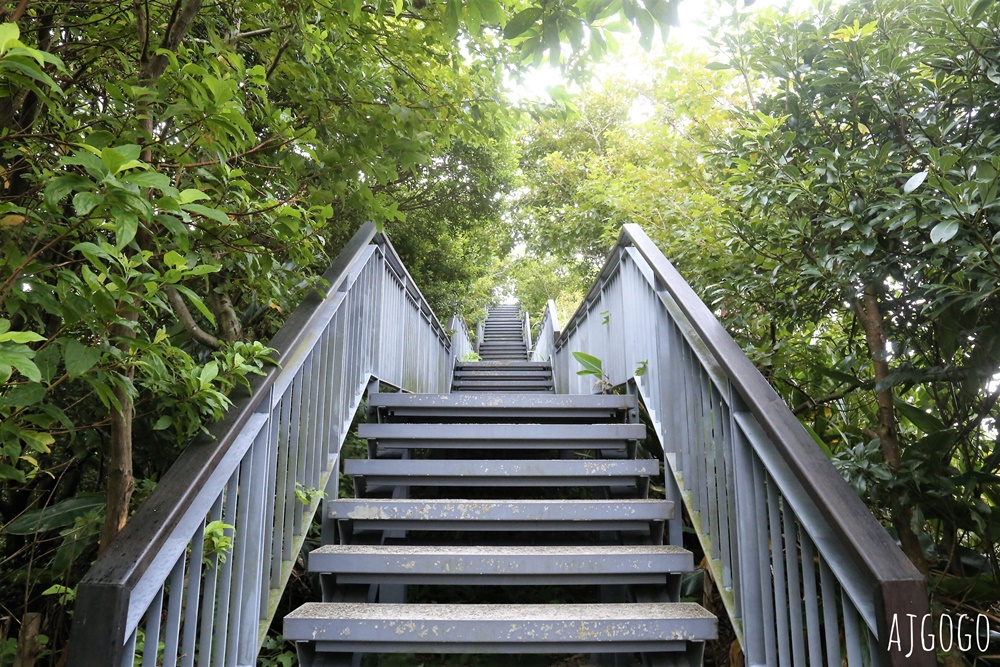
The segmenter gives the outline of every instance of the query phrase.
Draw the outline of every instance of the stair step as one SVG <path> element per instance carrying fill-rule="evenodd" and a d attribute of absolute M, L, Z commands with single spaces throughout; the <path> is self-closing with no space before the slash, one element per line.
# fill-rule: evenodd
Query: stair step
<path fill-rule="evenodd" d="M 446 424 L 364 423 L 358 426 L 358 437 L 377 440 L 380 446 L 418 448 L 437 448 L 457 445 L 461 448 L 494 448 L 515 449 L 527 447 L 549 449 L 605 448 L 644 438 L 646 433 L 645 425 L 641 424 Z"/>
<path fill-rule="evenodd" d="M 513 394 L 434 394 L 378 393 L 369 395 L 368 404 L 387 417 L 395 419 L 420 418 L 465 422 L 496 419 L 515 422 L 521 421 L 533 423 L 575 421 L 587 423 L 598 421 L 623 421 L 626 411 L 637 408 L 636 397 L 626 395 Z"/>
<path fill-rule="evenodd" d="M 680 547 L 661 545 L 631 546 L 445 546 L 326 545 L 309 553 L 308 568 L 310 572 L 334 574 L 338 584 L 390 583 L 468 585 L 495 585 L 664 584 L 668 574 L 693 571 L 692 553 Z"/>
<path fill-rule="evenodd" d="M 468 362 L 462 362 L 455 365 L 455 370 L 467 370 L 481 368 L 500 368 L 523 369 L 540 369 L 551 370 L 551 363 L 547 362 L 539 362 L 523 360 L 516 362 L 486 362 L 482 361 Z"/>
<path fill-rule="evenodd" d="M 716 617 L 695 603 L 541 604 L 480 604 L 458 605 L 338 603 L 307 603 L 284 618 L 284 638 L 299 642 L 315 642 L 309 651 L 324 652 L 436 653 L 503 653 L 512 654 L 592 652 L 596 653 L 671 652 L 687 650 L 687 642 L 701 642 L 716 639 Z"/>
<path fill-rule="evenodd" d="M 498 378 L 466 378 L 454 380 L 452 386 L 453 390 L 467 390 L 471 389 L 509 391 L 548 389 L 553 388 L 553 379 L 539 379 L 517 378 L 508 379 Z"/>
<path fill-rule="evenodd" d="M 456 370 L 454 374 L 455 378 L 472 379 L 492 379 L 496 378 L 505 379 L 511 379 L 515 378 L 526 379 L 547 379 L 551 378 L 551 371 L 547 369 L 523 369 L 483 368 L 484 369 L 464 370 Z"/>
<path fill-rule="evenodd" d="M 659 464 L 651 459 L 599 460 L 562 459 L 546 460 L 500 460 L 348 459 L 344 461 L 344 474 L 364 478 L 363 486 L 370 492 L 382 487 L 439 486 L 525 487 L 530 486 L 557 487 L 592 487 L 597 486 L 636 487 L 641 479 L 656 476 L 659 472 Z"/>
<path fill-rule="evenodd" d="M 354 532 L 371 530 L 522 531 L 648 531 L 651 524 L 672 519 L 674 508 L 672 502 L 660 500 L 467 500 L 450 499 L 432 500 L 389 500 L 371 499 L 349 500 L 338 499 L 326 502 L 328 519 L 350 521 Z"/>

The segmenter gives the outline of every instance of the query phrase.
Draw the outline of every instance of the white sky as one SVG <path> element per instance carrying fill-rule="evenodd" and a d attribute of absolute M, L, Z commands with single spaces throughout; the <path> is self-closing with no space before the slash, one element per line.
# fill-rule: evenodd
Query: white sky
<path fill-rule="evenodd" d="M 718 4 L 713 0 L 682 0 L 679 6 L 679 26 L 670 27 L 669 41 L 685 49 L 702 50 L 711 55 L 711 48 L 705 41 L 712 6 Z M 640 78 L 644 62 L 640 56 L 642 50 L 638 43 L 637 29 L 634 36 L 622 33 L 615 34 L 620 44 L 619 53 L 606 55 L 605 60 L 596 69 L 598 79 L 602 78 L 602 74 L 616 72 L 633 72 Z M 561 84 L 566 85 L 559 70 L 546 64 L 527 72 L 523 84 L 509 83 L 510 96 L 515 100 L 528 99 L 549 99 L 548 89 Z M 789 6 L 794 10 L 805 10 L 813 5 L 813 0 L 756 0 L 750 8 L 755 9 L 772 6 Z M 652 47 L 652 53 L 663 51 L 664 45 L 658 31 Z M 567 85 L 568 90 L 576 92 L 572 86 Z"/>

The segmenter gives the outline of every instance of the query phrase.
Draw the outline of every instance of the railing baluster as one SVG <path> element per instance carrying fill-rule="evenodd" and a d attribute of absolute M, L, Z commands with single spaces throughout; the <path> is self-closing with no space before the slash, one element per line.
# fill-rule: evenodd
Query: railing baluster
<path fill-rule="evenodd" d="M 845 645 L 847 656 L 847 667 L 863 667 L 863 662 L 861 644 L 861 638 L 859 630 L 859 619 L 853 604 L 851 603 L 846 595 L 842 595 L 841 599 L 844 624 Z"/>
<path fill-rule="evenodd" d="M 158 647 L 160 635 L 162 607 L 163 605 L 164 591 L 162 587 L 155 597 L 147 612 L 142 655 L 142 667 L 155 667 L 158 663 Z"/>
<path fill-rule="evenodd" d="M 183 554 L 178 560 L 168 579 L 169 594 L 166 619 L 166 627 L 164 633 L 164 652 L 163 667 L 176 667 L 184 596 L 184 583 L 187 555 Z"/>
<path fill-rule="evenodd" d="M 788 611 L 788 599 L 787 595 L 784 562 L 784 538 L 782 530 L 781 510 L 779 503 L 779 496 L 774 480 L 768 476 L 766 485 L 767 491 L 767 505 L 769 526 L 771 565 L 773 573 L 772 583 L 774 590 L 776 629 L 778 646 L 778 664 L 784 667 L 791 664 Z"/>
<path fill-rule="evenodd" d="M 827 662 L 828 667 L 841 667 L 841 654 L 839 624 L 837 608 L 837 594 L 835 581 L 832 573 L 821 557 L 820 562 L 820 573 L 821 595 L 823 610 L 824 640 L 825 639 Z"/>
<path fill-rule="evenodd" d="M 121 667 L 133 667 L 134 663 L 134 658 L 136 650 L 138 627 L 131 634 L 125 643 L 122 659 L 120 663 Z"/>
<path fill-rule="evenodd" d="M 237 664 L 248 665 L 254 663 L 256 655 L 260 602 L 263 597 L 261 585 L 264 579 L 263 555 L 267 553 L 265 536 L 269 531 L 269 524 L 265 521 L 266 515 L 264 492 L 268 478 L 270 442 L 271 438 L 268 429 L 264 427 L 258 435 L 251 448 L 249 487 L 242 487 L 247 497 L 242 509 L 247 515 L 245 528 L 246 532 L 242 567 L 240 571 L 243 584 L 240 598 L 241 616 L 235 655 Z"/>
<path fill-rule="evenodd" d="M 220 666 L 225 664 L 228 642 L 230 611 L 230 598 L 232 590 L 234 569 L 233 555 L 230 553 L 224 556 L 225 562 L 221 562 L 223 555 L 216 562 L 219 567 L 218 604 L 215 622 L 212 629 L 213 639 L 212 661 L 214 665 Z M 226 525 L 224 532 L 230 539 L 234 539 L 234 529 L 227 526 L 238 526 L 237 518 L 240 470 L 242 464 L 232 475 L 225 491 L 223 520 Z"/>
<path fill-rule="evenodd" d="M 205 521 L 199 524 L 192 538 L 190 560 L 190 564 L 186 594 L 183 628 L 183 635 L 181 645 L 181 667 L 193 667 L 196 653 L 196 645 L 199 617 L 198 613 L 200 592 L 204 569 L 203 561 Z"/>
<path fill-rule="evenodd" d="M 802 548 L 803 593 L 806 612 L 806 637 L 808 641 L 809 665 L 822 665 L 823 659 L 819 610 L 820 600 L 817 589 L 815 561 L 816 557 L 814 544 L 805 530 L 801 530 L 800 537 Z"/>
<path fill-rule="evenodd" d="M 805 650 L 806 646 L 803 621 L 801 587 L 799 568 L 798 536 L 797 523 L 787 502 L 783 502 L 783 532 L 785 536 L 785 568 L 787 579 L 788 603 L 790 623 L 792 656 L 793 664 L 797 667 L 806 665 Z"/>
<path fill-rule="evenodd" d="M 220 558 L 218 552 L 214 552 L 209 557 L 207 567 L 202 568 L 205 580 L 204 593 L 202 600 L 199 650 L 198 651 L 198 667 L 209 667 L 211 663 L 214 637 L 213 632 L 215 625 L 216 591 L 219 586 L 219 562 Z M 223 492 L 218 498 L 209 515 L 209 523 L 221 520 L 223 513 Z"/>
<path fill-rule="evenodd" d="M 267 480 L 262 499 L 264 506 L 264 540 L 262 551 L 266 566 L 262 571 L 262 593 L 259 606 L 259 619 L 266 619 L 270 588 L 277 588 L 280 571 L 280 539 L 275 538 L 280 535 L 280 522 L 281 512 L 276 511 L 276 499 L 279 495 L 279 476 L 283 476 L 285 462 L 282 452 L 287 450 L 289 418 L 294 390 L 292 383 L 272 411 L 268 426 Z"/>

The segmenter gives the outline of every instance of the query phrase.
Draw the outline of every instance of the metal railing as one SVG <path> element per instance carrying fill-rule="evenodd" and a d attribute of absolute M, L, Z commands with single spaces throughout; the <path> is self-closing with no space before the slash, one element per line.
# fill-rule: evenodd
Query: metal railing
<path fill-rule="evenodd" d="M 463 319 L 456 314 L 452 316 L 449 325 L 449 331 L 451 332 L 452 348 L 452 357 L 454 362 L 460 362 L 469 358 L 475 351 L 467 326 Z"/>
<path fill-rule="evenodd" d="M 540 324 L 538 333 L 530 357 L 530 361 L 541 362 L 551 361 L 554 351 L 554 342 L 560 332 L 554 300 L 549 299 Z"/>
<path fill-rule="evenodd" d="M 225 418 L 210 429 L 212 436 L 200 439 L 186 449 L 108 550 L 93 566 L 78 587 L 68 663 L 74 667 L 253 665 L 323 493 L 336 498 L 340 449 L 367 386 L 373 378 L 413 392 L 448 392 L 454 366 L 450 340 L 386 238 L 370 223 L 359 230 L 325 275 L 328 288 L 306 298 L 271 342 L 281 365 L 255 381 L 250 395 L 237 396 Z"/>
<path fill-rule="evenodd" d="M 558 393 L 593 393 L 593 377 L 576 375 L 572 350 L 598 356 L 611 385 L 634 381 L 665 452 L 667 498 L 685 505 L 749 665 L 934 665 L 934 652 L 925 652 L 910 619 L 930 613 L 924 580 L 701 300 L 637 225 L 625 226 L 596 283 L 560 335 L 551 334 Z M 671 541 L 679 544 L 681 528 L 676 520 L 671 527 Z"/>
<path fill-rule="evenodd" d="M 526 351 L 531 351 L 533 347 L 529 315 L 526 310 L 523 314 L 522 323 L 522 335 Z"/>

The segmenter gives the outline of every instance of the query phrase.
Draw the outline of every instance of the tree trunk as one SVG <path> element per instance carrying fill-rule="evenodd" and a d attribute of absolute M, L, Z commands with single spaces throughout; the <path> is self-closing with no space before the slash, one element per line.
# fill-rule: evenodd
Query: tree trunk
<path fill-rule="evenodd" d="M 874 284 L 867 284 L 861 298 L 855 302 L 855 310 L 859 321 L 866 334 L 866 340 L 873 366 L 876 387 L 889 376 L 888 349 L 883 329 L 883 320 L 880 308 L 877 290 Z M 876 432 L 883 456 L 894 476 L 898 474 L 902 461 L 892 389 L 890 387 L 874 391 L 878 407 L 878 423 Z M 893 525 L 897 532 L 904 552 L 922 574 L 929 574 L 929 567 L 912 524 L 913 514 L 912 507 L 903 503 L 898 491 L 891 491 L 890 498 Z"/>
<path fill-rule="evenodd" d="M 132 397 L 126 386 L 113 390 L 121 409 L 111 407 L 111 431 L 109 451 L 107 455 L 108 467 L 108 475 L 105 492 L 105 519 L 101 533 L 99 555 L 105 551 L 127 522 L 131 497 L 134 487 L 132 452 L 132 436 L 133 406 Z M 129 340 L 135 337 L 135 331 L 126 325 L 113 325 L 110 330 L 113 336 L 125 339 L 117 345 L 127 355 L 130 350 Z M 125 318 L 133 322 L 138 320 L 138 310 L 134 307 L 131 312 L 124 314 Z M 130 366 L 124 372 L 130 384 L 134 373 L 134 367 Z"/>
<path fill-rule="evenodd" d="M 28 612 L 23 616 L 18 637 L 14 662 L 14 667 L 34 667 L 38 654 L 42 647 L 39 638 L 41 630 L 42 615 L 38 613 Z"/>

